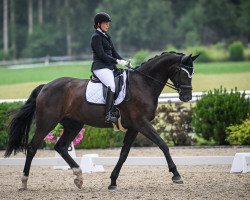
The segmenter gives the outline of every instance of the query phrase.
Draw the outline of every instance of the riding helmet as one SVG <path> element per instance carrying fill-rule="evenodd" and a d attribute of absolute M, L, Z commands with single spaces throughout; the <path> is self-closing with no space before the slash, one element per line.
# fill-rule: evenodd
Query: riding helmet
<path fill-rule="evenodd" d="M 94 18 L 94 23 L 96 24 L 104 22 L 111 22 L 111 18 L 110 17 L 107 13 L 103 12 L 99 12 L 101 13 L 96 14 Z"/>

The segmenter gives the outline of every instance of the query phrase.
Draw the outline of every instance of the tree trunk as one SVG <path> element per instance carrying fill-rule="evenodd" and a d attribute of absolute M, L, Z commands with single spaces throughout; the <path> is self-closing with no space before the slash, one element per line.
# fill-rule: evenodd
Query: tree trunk
<path fill-rule="evenodd" d="M 3 20 L 3 38 L 4 48 L 4 52 L 7 53 L 8 51 L 8 1 L 6 0 L 4 0 L 4 5 Z"/>
<path fill-rule="evenodd" d="M 37 15 L 39 15 L 38 20 L 39 20 L 39 24 L 42 24 L 43 22 L 43 0 L 39 0 L 38 5 L 39 6 L 38 9 L 39 14 Z"/>
<path fill-rule="evenodd" d="M 12 57 L 14 59 L 16 59 L 16 41 L 15 26 L 15 0 L 11 0 L 10 6 L 11 14 L 10 24 L 11 34 L 11 41 Z"/>
<path fill-rule="evenodd" d="M 28 33 L 31 34 L 32 34 L 33 30 L 33 7 L 32 3 L 33 5 L 33 0 L 29 0 L 28 3 Z"/>
<path fill-rule="evenodd" d="M 67 48 L 67 55 L 70 56 L 71 56 L 72 52 L 71 45 L 71 31 L 70 22 L 70 18 L 69 14 L 66 14 L 65 16 L 66 28 L 66 32 Z M 65 5 L 66 9 L 70 9 L 69 5 L 69 1 L 67 0 L 65 0 Z"/>
<path fill-rule="evenodd" d="M 62 19 L 61 21 L 60 8 L 60 4 L 61 4 L 60 0 L 56 0 L 56 11 L 57 15 L 56 13 L 56 19 L 57 25 L 61 24 L 61 23 Z"/>
<path fill-rule="evenodd" d="M 71 45 L 71 34 L 70 30 L 69 17 L 66 17 L 66 23 L 67 37 L 66 35 L 67 39 L 67 55 L 70 56 L 71 56 L 72 52 Z"/>

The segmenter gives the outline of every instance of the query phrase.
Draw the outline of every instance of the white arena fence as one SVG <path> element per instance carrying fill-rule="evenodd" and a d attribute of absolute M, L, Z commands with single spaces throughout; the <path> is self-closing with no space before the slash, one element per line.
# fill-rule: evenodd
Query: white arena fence
<path fill-rule="evenodd" d="M 161 94 L 158 100 L 158 103 L 161 104 L 171 102 L 175 103 L 178 102 L 182 102 L 179 99 L 179 94 L 177 93 L 165 93 Z M 192 100 L 188 102 L 194 102 L 198 99 L 200 99 L 203 94 L 207 94 L 204 92 L 193 92 L 192 95 Z M 0 103 L 6 103 L 17 102 L 22 101 L 20 102 L 24 102 L 28 99 L 6 99 L 4 100 L 0 100 Z M 250 90 L 248 90 L 244 92 L 246 93 L 245 98 L 250 98 Z M 240 91 L 240 93 L 243 93 L 244 91 Z M 228 93 L 230 93 L 229 91 Z"/>
<path fill-rule="evenodd" d="M 194 156 L 176 157 L 172 157 L 174 162 L 177 166 L 184 165 L 232 165 L 231 173 L 236 172 L 241 172 L 245 173 L 250 172 L 250 153 L 238 153 L 234 156 Z M 98 154 L 88 154 L 81 157 L 75 157 L 74 160 L 79 164 L 82 169 L 84 173 L 99 172 L 103 172 L 104 170 L 103 165 L 108 166 L 115 166 L 119 158 L 117 157 L 99 157 Z M 124 165 L 131 166 L 163 166 L 167 165 L 165 157 L 128 157 Z M 67 164 L 62 158 L 58 157 L 49 157 L 45 158 L 34 158 L 31 165 L 44 166 L 67 166 Z M 0 166 L 24 166 L 25 162 L 25 158 L 0 158 Z"/>

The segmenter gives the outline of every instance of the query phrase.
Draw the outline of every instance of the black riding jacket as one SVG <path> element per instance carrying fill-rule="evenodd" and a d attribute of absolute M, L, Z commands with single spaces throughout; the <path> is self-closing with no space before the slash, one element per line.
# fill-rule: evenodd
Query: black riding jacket
<path fill-rule="evenodd" d="M 112 43 L 111 38 L 107 33 L 107 37 L 102 33 L 100 31 L 96 30 L 91 39 L 91 46 L 93 53 L 93 61 L 91 71 L 104 68 L 107 68 L 112 70 L 116 68 L 116 63 L 117 65 L 116 59 L 122 59 L 122 58 L 116 51 Z"/>

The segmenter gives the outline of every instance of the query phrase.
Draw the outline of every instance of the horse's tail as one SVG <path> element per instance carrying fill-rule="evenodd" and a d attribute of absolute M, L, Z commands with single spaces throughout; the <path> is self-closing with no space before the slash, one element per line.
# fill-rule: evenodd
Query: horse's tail
<path fill-rule="evenodd" d="M 5 154 L 5 157 L 9 157 L 12 153 L 14 149 L 14 154 L 21 151 L 26 153 L 27 145 L 28 141 L 28 137 L 31 125 L 35 111 L 36 105 L 36 99 L 42 88 L 43 88 L 44 84 L 40 85 L 33 90 L 30 96 L 24 105 L 18 109 L 17 113 L 15 114 L 9 123 L 8 128 L 9 135 L 7 147 Z"/>

